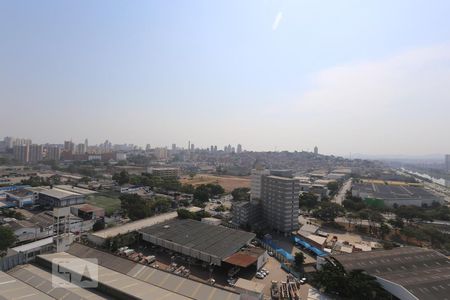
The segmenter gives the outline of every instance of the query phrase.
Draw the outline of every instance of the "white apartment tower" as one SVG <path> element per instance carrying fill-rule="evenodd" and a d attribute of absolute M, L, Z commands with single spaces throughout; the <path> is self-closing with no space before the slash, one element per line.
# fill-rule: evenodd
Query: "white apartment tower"
<path fill-rule="evenodd" d="M 29 161 L 29 154 L 30 146 L 28 145 L 14 145 L 13 148 L 14 159 L 22 163 L 28 163 Z"/>
<path fill-rule="evenodd" d="M 257 201 L 261 199 L 261 197 L 262 177 L 265 176 L 270 175 L 270 170 L 262 168 L 256 168 L 258 169 L 253 169 L 251 172 L 251 201 Z"/>
<path fill-rule="evenodd" d="M 269 227 L 286 235 L 290 235 L 294 231 L 299 229 L 298 217 L 299 213 L 299 197 L 300 187 L 299 182 L 296 178 L 269 175 L 271 176 L 262 176 L 261 195 L 261 203 L 264 221 Z"/>
<path fill-rule="evenodd" d="M 42 145 L 33 144 L 29 146 L 29 162 L 33 162 L 31 163 L 42 161 L 43 157 L 43 149 Z"/>

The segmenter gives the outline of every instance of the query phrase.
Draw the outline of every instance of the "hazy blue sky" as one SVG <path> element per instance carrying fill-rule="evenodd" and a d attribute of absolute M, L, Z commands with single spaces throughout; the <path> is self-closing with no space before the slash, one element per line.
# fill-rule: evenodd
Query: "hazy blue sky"
<path fill-rule="evenodd" d="M 186 145 L 188 140 L 200 146 L 242 143 L 245 149 L 264 150 L 310 150 L 317 144 L 321 152 L 346 155 L 350 152 L 373 154 L 418 154 L 450 152 L 450 1 L 377 0 L 351 1 L 260 1 L 12 1 L 0 1 L 0 137 L 10 135 L 31 138 L 37 142 L 62 142 L 65 138 L 80 142 L 86 137 L 94 144 L 108 139 L 115 143 L 166 145 Z"/>

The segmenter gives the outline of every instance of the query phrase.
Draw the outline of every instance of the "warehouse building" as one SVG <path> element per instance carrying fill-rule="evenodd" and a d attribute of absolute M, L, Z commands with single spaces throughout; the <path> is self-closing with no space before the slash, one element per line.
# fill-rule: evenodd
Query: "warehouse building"
<path fill-rule="evenodd" d="M 46 188 L 39 187 L 37 188 L 33 188 L 31 189 L 34 193 L 36 199 L 36 203 L 45 207 L 65 207 L 85 203 L 86 195 L 78 192 L 72 191 L 67 190 L 54 187 Z"/>
<path fill-rule="evenodd" d="M 93 258 L 97 259 L 100 266 L 144 282 L 165 290 L 171 291 L 182 296 L 192 299 L 206 300 L 210 299 L 219 300 L 239 300 L 239 295 L 233 292 L 189 279 L 162 270 L 139 264 L 124 258 L 113 255 L 109 253 L 80 244 L 74 243 L 66 253 L 82 259 L 87 258 Z"/>
<path fill-rule="evenodd" d="M 237 252 L 249 243 L 257 236 L 253 233 L 237 230 L 221 226 L 216 226 L 189 219 L 180 220 L 176 219 L 139 230 L 143 240 L 170 250 L 220 267 L 223 261 Z"/>
<path fill-rule="evenodd" d="M 396 297 L 403 300 L 437 300 L 448 299 L 450 294 L 450 261 L 447 257 L 436 251 L 429 249 L 414 247 L 402 247 L 389 250 L 383 250 L 367 252 L 357 252 L 349 254 L 333 255 L 328 261 L 341 264 L 347 271 L 360 269 L 377 278 L 382 287 Z M 318 258 L 318 268 L 329 258 Z"/>
<path fill-rule="evenodd" d="M 177 218 L 178 215 L 177 212 L 168 212 L 132 222 L 130 222 L 120 226 L 112 227 L 106 229 L 91 233 L 88 236 L 88 240 L 92 243 L 98 246 L 102 246 L 107 238 L 111 238 L 119 235 L 123 235 L 137 231 L 150 226 L 170 220 Z M 193 213 L 203 210 L 198 207 L 189 207 L 188 210 Z"/>
<path fill-rule="evenodd" d="M 169 167 L 149 167 L 148 169 L 147 167 L 147 172 L 152 175 L 163 178 L 176 178 L 178 177 L 180 172 L 179 168 Z"/>
<path fill-rule="evenodd" d="M 385 206 L 391 206 L 411 205 L 415 206 L 432 205 L 434 201 L 442 204 L 444 200 L 434 195 L 421 187 L 408 185 L 400 185 L 373 183 L 358 183 L 353 185 L 352 191 L 352 195 L 356 197 L 360 197 L 369 201 L 372 200 L 377 200 L 382 201 Z"/>

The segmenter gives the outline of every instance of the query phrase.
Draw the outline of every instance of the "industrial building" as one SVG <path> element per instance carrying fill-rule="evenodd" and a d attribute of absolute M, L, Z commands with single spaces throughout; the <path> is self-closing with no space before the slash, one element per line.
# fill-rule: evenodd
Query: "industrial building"
<path fill-rule="evenodd" d="M 216 226 L 189 219 L 182 220 L 176 219 L 158 224 L 139 230 L 143 240 L 170 250 L 217 266 L 221 266 L 223 261 L 237 252 L 249 243 L 257 236 L 253 233 L 237 230 L 221 226 Z"/>
<path fill-rule="evenodd" d="M 238 293 L 199 282 L 142 264 L 99 250 L 75 243 L 65 252 L 42 254 L 37 256 L 33 264 L 18 265 L 0 273 L 0 298 L 5 299 L 93 299 L 169 299 L 179 300 L 190 299 L 207 300 L 211 299 L 224 300 L 238 300 L 242 297 Z M 75 286 L 80 283 L 88 283 L 88 286 Z M 55 271 L 59 272 L 58 277 L 53 277 Z"/>
<path fill-rule="evenodd" d="M 450 292 L 450 261 L 446 256 L 436 251 L 429 249 L 414 247 L 402 247 L 389 250 L 384 250 L 335 255 L 330 258 L 318 258 L 318 268 L 327 260 L 333 263 L 340 263 L 347 271 L 360 269 L 377 278 L 377 280 L 383 287 L 386 290 L 399 299 L 406 300 L 437 300 L 448 299 Z"/>
<path fill-rule="evenodd" d="M 196 299 L 205 300 L 209 299 L 226 300 L 239 300 L 239 295 L 231 291 L 211 286 L 207 284 L 188 279 L 162 270 L 139 264 L 124 258 L 113 255 L 109 253 L 85 246 L 81 244 L 75 243 L 70 248 L 67 253 L 71 255 L 82 259 L 87 258 L 93 258 L 98 260 L 99 266 L 109 269 L 111 271 L 117 272 L 162 289 L 172 292 L 190 299 Z M 158 299 L 156 297 L 152 299 Z M 166 299 L 172 299 L 170 297 Z"/>
<path fill-rule="evenodd" d="M 150 167 L 146 170 L 149 174 L 163 178 L 176 178 L 179 176 L 179 172 L 180 172 L 179 168 L 169 167 Z"/>
<path fill-rule="evenodd" d="M 21 208 L 24 207 L 28 206 L 32 206 L 34 203 L 35 198 L 32 192 L 26 189 L 17 189 L 19 190 L 14 190 L 5 192 L 6 198 L 6 200 L 10 205 L 7 206 L 13 206 Z"/>
<path fill-rule="evenodd" d="M 88 240 L 92 243 L 98 246 L 102 246 L 108 237 L 109 238 L 114 237 L 118 235 L 122 235 L 137 231 L 144 228 L 160 223 L 177 218 L 178 215 L 177 212 L 169 212 L 147 218 L 127 223 L 123 225 L 109 228 L 88 234 Z M 197 212 L 201 210 L 201 208 L 195 207 L 189 207 L 188 210 L 193 213 Z"/>
<path fill-rule="evenodd" d="M 401 206 L 402 205 L 411 205 L 415 206 L 430 205 L 434 202 L 443 203 L 443 199 L 436 196 L 421 187 L 403 184 L 393 185 L 395 184 L 375 183 L 354 183 L 352 190 L 352 196 L 359 197 L 368 200 L 372 199 L 382 201 L 385 206 L 389 206 L 391 207 L 395 205 Z"/>
<path fill-rule="evenodd" d="M 54 187 L 46 188 L 40 187 L 29 189 L 33 191 L 36 199 L 36 203 L 45 207 L 64 207 L 86 203 L 85 202 L 86 193 L 79 193 L 81 192 L 74 189 L 72 191 L 62 188 Z"/>

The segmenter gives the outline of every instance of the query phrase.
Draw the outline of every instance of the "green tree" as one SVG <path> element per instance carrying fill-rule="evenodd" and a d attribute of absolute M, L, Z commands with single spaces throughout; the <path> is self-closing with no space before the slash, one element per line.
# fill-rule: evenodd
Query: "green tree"
<path fill-rule="evenodd" d="M 145 218 L 151 216 L 151 208 L 147 200 L 144 199 L 140 196 L 136 194 L 124 194 L 119 197 L 121 201 L 121 207 L 127 216 L 132 220 L 136 220 Z"/>
<path fill-rule="evenodd" d="M 168 199 L 164 197 L 156 197 L 152 200 L 151 205 L 151 209 L 155 212 L 159 213 L 166 212 L 170 209 L 171 205 L 171 200 Z"/>
<path fill-rule="evenodd" d="M 16 242 L 16 238 L 14 233 L 12 229 L 6 226 L 0 226 L 0 253 L 3 252 L 4 252 Z"/>
<path fill-rule="evenodd" d="M 245 187 L 241 187 L 239 188 L 235 188 L 231 193 L 232 196 L 234 201 L 249 201 L 250 199 L 250 189 Z"/>
<path fill-rule="evenodd" d="M 341 205 L 335 203 L 327 202 L 323 202 L 319 205 L 321 206 L 313 212 L 313 216 L 326 222 L 334 222 L 335 218 L 339 216 L 344 214 L 345 210 Z"/>
<path fill-rule="evenodd" d="M 186 209 L 178 209 L 177 212 L 178 218 L 181 219 L 194 219 L 195 217 L 193 213 Z"/>
<path fill-rule="evenodd" d="M 379 232 L 382 239 L 383 239 L 388 235 L 390 234 L 391 230 L 391 229 L 387 224 L 383 222 L 383 223 L 380 224 Z"/>
<path fill-rule="evenodd" d="M 301 252 L 296 252 L 294 258 L 294 266 L 296 270 L 300 271 L 302 268 L 305 261 L 305 257 L 303 253 Z"/>
<path fill-rule="evenodd" d="M 123 170 L 119 173 L 115 173 L 112 178 L 114 180 L 120 185 L 122 185 L 130 182 L 130 177 L 127 171 Z"/>
<path fill-rule="evenodd" d="M 193 195 L 194 199 L 199 201 L 202 202 L 207 202 L 209 199 L 210 195 L 209 193 L 206 189 L 202 189 L 196 188 L 196 189 Z"/>
<path fill-rule="evenodd" d="M 342 299 L 351 299 L 358 300 L 362 299 L 375 300 L 391 299 L 389 293 L 384 290 L 374 277 L 365 273 L 361 270 L 353 270 L 347 273 L 343 267 L 337 262 L 333 264 L 328 262 L 321 266 L 323 267 L 313 275 L 312 284 L 317 288 L 323 291 L 327 294 L 335 296 Z"/>
<path fill-rule="evenodd" d="M 224 193 L 225 191 L 223 187 L 221 185 L 217 184 L 210 184 L 212 183 L 206 185 L 206 186 L 209 191 L 210 194 L 214 196 L 220 195 Z"/>
<path fill-rule="evenodd" d="M 189 194 L 193 194 L 195 191 L 195 187 L 191 184 L 183 184 L 180 190 L 183 193 Z"/>
<path fill-rule="evenodd" d="M 335 195 L 338 191 L 339 190 L 339 186 L 338 182 L 334 181 L 330 182 L 327 185 L 328 190 L 329 190 L 331 195 Z"/>
<path fill-rule="evenodd" d="M 314 208 L 318 205 L 318 198 L 315 194 L 311 193 L 307 192 L 309 193 L 304 193 L 299 196 L 299 206 L 300 208 L 308 210 L 308 211 Z"/>

